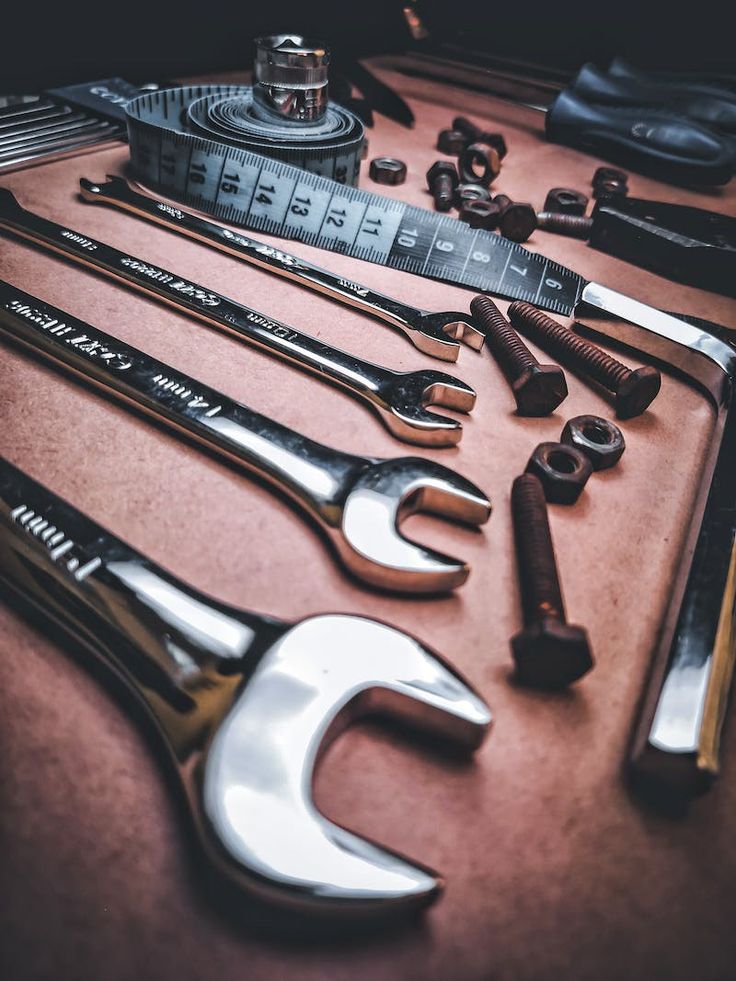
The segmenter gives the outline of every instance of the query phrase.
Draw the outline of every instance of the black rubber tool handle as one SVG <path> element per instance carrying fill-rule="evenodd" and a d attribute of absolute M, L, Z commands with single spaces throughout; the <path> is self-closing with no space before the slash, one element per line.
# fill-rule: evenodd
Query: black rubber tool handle
<path fill-rule="evenodd" d="M 726 183 L 734 172 L 734 155 L 732 141 L 724 135 L 717 134 L 674 113 L 648 107 L 625 108 L 589 103 L 570 90 L 564 90 L 557 97 L 546 114 L 546 130 L 549 140 L 591 150 L 607 158 L 624 161 L 629 167 L 650 173 L 658 179 L 681 183 L 717 185 Z"/>
<path fill-rule="evenodd" d="M 627 106 L 647 106 L 667 108 L 705 127 L 713 127 L 731 135 L 736 134 L 736 98 L 728 99 L 690 89 L 687 85 L 679 86 L 669 82 L 662 82 L 621 77 L 604 73 L 591 64 L 585 64 L 570 85 L 574 92 L 589 102 L 608 105 Z"/>

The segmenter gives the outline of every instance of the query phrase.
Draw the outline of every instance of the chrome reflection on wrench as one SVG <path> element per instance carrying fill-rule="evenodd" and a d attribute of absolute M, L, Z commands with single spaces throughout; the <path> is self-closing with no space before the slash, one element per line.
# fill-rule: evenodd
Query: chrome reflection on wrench
<path fill-rule="evenodd" d="M 101 271 L 107 276 L 151 295 L 212 325 L 232 331 L 236 336 L 347 390 L 368 402 L 395 436 L 407 442 L 434 447 L 457 444 L 462 436 L 462 425 L 456 420 L 427 410 L 426 405 L 435 404 L 463 412 L 471 411 L 476 397 L 473 389 L 450 375 L 433 370 L 398 372 L 362 360 L 313 338 L 210 290 L 23 209 L 9 190 L 0 188 L 0 226 L 81 264 Z"/>
<path fill-rule="evenodd" d="M 227 606 L 184 584 L 0 457 L 0 583 L 64 629 L 123 679 L 155 718 L 182 782 L 199 839 L 210 861 L 239 886 L 282 906 L 320 915 L 368 916 L 414 909 L 433 901 L 442 885 L 436 874 L 332 823 L 317 811 L 311 792 L 314 765 L 332 737 L 357 716 L 378 712 L 396 716 L 470 752 L 478 747 L 492 722 L 488 707 L 453 669 L 417 640 L 382 623 L 349 615 L 316 615 L 294 625 Z"/>
<path fill-rule="evenodd" d="M 458 587 L 466 580 L 470 570 L 465 563 L 412 542 L 401 535 L 398 524 L 407 515 L 421 510 L 476 526 L 484 523 L 490 515 L 491 503 L 475 485 L 442 465 L 420 458 L 373 459 L 346 454 L 310 440 L 105 333 L 0 280 L 0 331 L 119 398 L 126 406 L 133 403 L 177 431 L 183 431 L 201 444 L 261 475 L 295 500 L 322 528 L 347 568 L 358 578 L 380 588 L 404 592 L 440 592 Z"/>
<path fill-rule="evenodd" d="M 97 183 L 80 178 L 81 196 L 87 202 L 108 204 L 211 246 L 250 264 L 291 280 L 378 319 L 401 331 L 416 348 L 429 355 L 447 361 L 457 361 L 461 341 L 477 351 L 483 347 L 485 334 L 474 325 L 470 314 L 453 311 L 434 313 L 410 306 L 277 248 L 226 228 L 217 223 L 183 211 L 179 208 L 137 192 L 122 178 L 108 174 L 106 183 Z"/>

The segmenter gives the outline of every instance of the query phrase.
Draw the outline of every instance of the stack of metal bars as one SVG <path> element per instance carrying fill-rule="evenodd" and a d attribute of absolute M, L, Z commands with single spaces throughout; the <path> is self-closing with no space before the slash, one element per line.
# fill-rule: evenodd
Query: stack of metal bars
<path fill-rule="evenodd" d="M 126 139 L 125 125 L 103 119 L 65 104 L 46 95 L 15 95 L 0 97 L 0 174 L 77 154 L 95 151 L 100 144 Z"/>

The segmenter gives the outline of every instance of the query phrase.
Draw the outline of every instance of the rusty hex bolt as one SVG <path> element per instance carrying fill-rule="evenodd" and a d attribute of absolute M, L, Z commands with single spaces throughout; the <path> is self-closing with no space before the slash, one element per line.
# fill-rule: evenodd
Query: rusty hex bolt
<path fill-rule="evenodd" d="M 460 181 L 454 164 L 448 161 L 435 161 L 427 172 L 427 184 L 433 198 L 436 210 L 445 212 L 450 210 L 453 202 L 455 189 Z"/>
<path fill-rule="evenodd" d="M 510 383 L 517 407 L 518 414 L 522 416 L 546 416 L 552 413 L 568 394 L 566 380 L 562 369 L 555 365 L 540 364 L 492 300 L 484 295 L 477 295 L 471 303 L 471 312 L 485 333 L 488 346 Z"/>
<path fill-rule="evenodd" d="M 593 228 L 593 219 L 578 214 L 542 211 L 537 214 L 537 227 L 542 230 L 586 240 L 590 238 Z"/>
<path fill-rule="evenodd" d="M 509 308 L 508 314 L 512 325 L 537 341 L 554 356 L 567 366 L 604 387 L 615 395 L 615 405 L 617 416 L 624 419 L 639 415 L 648 407 L 660 390 L 661 378 L 659 371 L 652 367 L 632 369 L 611 357 L 595 345 L 580 337 L 525 301 L 514 301 Z"/>
<path fill-rule="evenodd" d="M 567 624 L 548 519 L 546 503 L 541 483 L 533 474 L 525 473 L 514 480 L 511 496 L 512 514 L 525 627 L 511 639 L 512 654 L 516 665 L 516 675 L 520 683 L 536 687 L 551 688 L 565 687 L 585 675 L 593 666 L 593 659 L 586 631 L 581 626 Z"/>
<path fill-rule="evenodd" d="M 504 237 L 516 242 L 526 242 L 537 227 L 537 215 L 531 204 L 515 202 L 506 195 L 500 194 L 494 197 L 494 202 L 500 204 L 502 210 L 499 225 L 499 230 Z"/>

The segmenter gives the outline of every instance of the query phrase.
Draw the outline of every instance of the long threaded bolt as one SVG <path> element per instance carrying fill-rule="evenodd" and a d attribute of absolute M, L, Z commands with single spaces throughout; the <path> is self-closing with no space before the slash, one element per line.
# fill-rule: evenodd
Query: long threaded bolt
<path fill-rule="evenodd" d="M 586 240 L 590 237 L 593 227 L 593 218 L 568 213 L 550 212 L 542 211 L 537 214 L 537 225 L 539 229 Z"/>
<path fill-rule="evenodd" d="M 632 369 L 613 358 L 592 343 L 580 337 L 525 301 L 514 301 L 509 308 L 508 314 L 512 325 L 532 338 L 564 364 L 581 375 L 601 385 L 614 394 L 617 417 L 625 419 L 639 415 L 648 407 L 660 390 L 661 378 L 659 371 L 652 367 Z"/>
<path fill-rule="evenodd" d="M 541 482 L 534 474 L 526 473 L 514 479 L 511 497 L 513 522 L 525 627 L 511 639 L 512 652 L 516 666 L 518 679 L 521 683 L 541 687 L 563 687 L 577 680 L 593 667 L 593 659 L 585 629 L 567 623 L 547 513 L 547 506 Z"/>
<path fill-rule="evenodd" d="M 564 372 L 556 365 L 541 365 L 492 300 L 484 295 L 477 295 L 471 303 L 471 311 L 478 324 L 484 329 L 488 345 L 511 384 L 519 416 L 546 416 L 552 413 L 568 394 Z"/>

